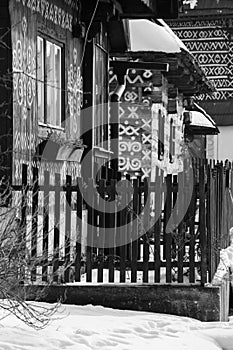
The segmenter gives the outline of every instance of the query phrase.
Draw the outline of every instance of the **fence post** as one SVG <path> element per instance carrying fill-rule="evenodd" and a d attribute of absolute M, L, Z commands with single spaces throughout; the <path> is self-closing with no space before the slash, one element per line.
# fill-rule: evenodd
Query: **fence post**
<path fill-rule="evenodd" d="M 104 250 L 105 244 L 105 238 L 106 240 L 105 233 L 105 197 L 106 185 L 106 181 L 100 178 L 99 183 L 99 193 L 98 197 L 99 201 L 99 227 L 98 248 L 98 271 L 97 282 L 103 282 L 103 274 L 104 256 L 105 248 Z"/>
<path fill-rule="evenodd" d="M 172 206 L 172 175 L 168 174 L 166 179 L 166 183 L 167 191 L 166 199 L 164 211 L 164 223 L 163 238 L 165 255 L 166 263 L 166 281 L 167 283 L 171 283 L 171 270 L 172 266 L 171 261 L 171 232 L 166 232 L 167 225 L 168 221 L 171 216 Z"/>
<path fill-rule="evenodd" d="M 116 230 L 117 222 L 116 195 L 116 179 L 112 179 L 110 182 L 110 202 L 108 202 L 107 207 L 108 207 L 110 212 L 109 217 L 109 223 L 111 235 L 109 243 L 110 243 L 109 250 L 109 282 L 114 282 L 114 259 L 116 252 L 116 246 L 115 248 L 116 240 Z"/>
<path fill-rule="evenodd" d="M 200 208 L 199 209 L 199 213 L 200 237 L 201 259 L 201 285 L 203 285 L 206 283 L 207 263 L 207 249 L 206 228 L 206 206 L 205 185 L 205 167 L 204 162 L 201 158 L 199 161 L 199 198 L 199 204 Z"/>
<path fill-rule="evenodd" d="M 162 204 L 162 200 L 163 186 L 162 187 L 163 179 L 163 173 L 158 173 L 160 172 L 158 167 L 156 167 L 155 189 L 155 216 L 157 219 L 154 226 L 154 282 L 156 283 L 160 282 L 160 274 L 161 258 L 161 254 L 160 250 L 161 246 L 160 243 L 161 233 L 161 229 L 162 225 L 161 224 Z"/>
<path fill-rule="evenodd" d="M 33 177 L 32 198 L 32 224 L 31 245 L 31 256 L 33 267 L 31 271 L 31 279 L 32 281 L 36 281 L 36 266 L 35 264 L 37 256 L 37 239 L 38 219 L 38 194 L 39 190 L 38 181 L 38 169 L 39 168 L 33 167 Z"/>
<path fill-rule="evenodd" d="M 76 194 L 77 196 L 77 205 L 76 210 L 77 222 L 76 229 L 77 233 L 76 244 L 75 266 L 75 281 L 79 282 L 81 279 L 81 256 L 82 240 L 83 234 L 82 230 L 83 230 L 82 220 L 82 216 L 83 200 L 81 191 L 79 186 L 83 184 L 81 178 L 77 178 L 76 182 L 77 186 Z"/>
<path fill-rule="evenodd" d="M 95 218 L 94 217 L 95 211 L 94 207 L 95 201 L 94 195 L 95 197 L 94 190 L 94 183 L 93 179 L 89 179 L 87 191 L 88 191 L 87 195 L 88 201 L 87 206 L 88 214 L 87 223 L 88 221 L 87 236 L 87 245 L 86 270 L 87 282 L 92 282 L 92 263 L 93 259 L 92 255 L 93 251 L 94 233 Z"/>
<path fill-rule="evenodd" d="M 71 188 L 71 176 L 67 174 L 66 179 L 66 207 L 65 216 L 66 214 L 65 221 L 65 267 L 64 278 L 65 282 L 69 282 L 70 280 L 70 270 L 71 272 L 70 266 L 71 262 L 70 258 L 70 249 L 71 229 L 71 197 L 72 193 Z"/>
<path fill-rule="evenodd" d="M 144 283 L 148 283 L 148 275 L 149 259 L 149 255 L 150 243 L 149 234 L 148 230 L 149 230 L 150 210 L 150 183 L 149 179 L 145 178 L 144 181 L 144 201 L 143 226 L 143 230 L 145 231 L 143 235 L 143 281 Z M 147 202 L 147 201 L 149 201 L 149 206 Z"/>
<path fill-rule="evenodd" d="M 137 280 L 137 266 L 138 246 L 138 241 L 140 236 L 139 227 L 139 222 L 138 215 L 140 214 L 139 203 L 139 188 L 140 184 L 139 179 L 138 177 L 137 179 L 133 180 L 133 187 L 134 191 L 133 198 L 133 215 L 132 236 L 132 252 L 131 273 L 131 282 L 136 284 Z"/>
<path fill-rule="evenodd" d="M 19 242 L 20 249 L 22 254 L 22 259 L 24 259 L 26 255 L 26 242 L 27 236 L 26 238 L 27 230 L 27 217 L 28 197 L 27 199 L 28 193 L 28 178 L 27 173 L 28 167 L 26 164 L 22 164 L 22 197 L 21 212 L 20 233 L 18 238 Z M 21 283 L 23 284 L 25 279 L 25 275 L 26 271 L 25 272 L 25 267 L 20 267 L 20 275 Z"/>
<path fill-rule="evenodd" d="M 60 174 L 55 174 L 55 191 L 54 212 L 54 242 L 53 249 L 54 247 L 53 256 L 53 281 L 58 282 L 59 262 L 59 255 L 60 235 L 60 198 L 61 190 L 60 186 L 61 186 Z"/>
<path fill-rule="evenodd" d="M 48 245 L 49 225 L 49 192 L 50 178 L 50 174 L 48 171 L 44 171 L 44 200 L 43 221 L 43 238 L 42 247 L 43 257 L 42 262 L 43 260 L 42 271 L 42 281 L 43 281 L 47 282 L 48 276 Z"/>

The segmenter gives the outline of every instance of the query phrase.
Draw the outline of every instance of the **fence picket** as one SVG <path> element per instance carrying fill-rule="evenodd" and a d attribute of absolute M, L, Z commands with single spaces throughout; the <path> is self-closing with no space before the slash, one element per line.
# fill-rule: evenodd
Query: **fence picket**
<path fill-rule="evenodd" d="M 183 283 L 183 272 L 184 254 L 185 246 L 184 233 L 185 235 L 184 228 L 184 223 L 182 218 L 178 225 L 177 240 L 177 254 L 178 264 L 177 262 L 178 268 L 178 283 Z M 178 197 L 179 205 L 178 209 L 181 213 L 184 212 L 186 196 L 185 190 L 185 185 L 184 172 L 178 174 Z M 184 168 L 185 170 L 185 165 Z"/>
<path fill-rule="evenodd" d="M 54 282 L 58 282 L 59 278 L 58 273 L 59 275 L 59 271 L 60 241 L 60 192 L 60 184 L 61 186 L 60 174 L 55 174 L 55 188 L 54 209 L 54 241 L 53 250 L 54 248 L 53 255 L 53 280 Z"/>
<path fill-rule="evenodd" d="M 32 198 L 32 222 L 31 243 L 31 256 L 33 267 L 31 271 L 31 279 L 32 281 L 36 281 L 36 266 L 35 262 L 37 257 L 37 240 L 38 220 L 38 194 L 39 190 L 38 181 L 38 168 L 34 167 L 33 166 L 32 172 L 33 170 L 33 177 Z"/>
<path fill-rule="evenodd" d="M 83 217 L 82 215 L 83 203 L 83 199 L 80 188 L 81 185 L 83 189 L 83 183 L 81 178 L 77 178 L 76 181 L 77 186 L 76 193 L 77 198 L 76 215 L 76 234 L 77 234 L 76 238 L 76 242 L 75 269 L 75 281 L 78 282 L 81 280 L 81 270 L 82 246 L 82 242 L 84 243 L 85 241 L 82 232 L 83 227 L 82 222 Z"/>
<path fill-rule="evenodd" d="M 144 224 L 143 231 L 144 231 L 143 238 L 143 283 L 148 283 L 148 272 L 149 252 L 150 245 L 149 240 L 149 230 L 150 210 L 150 184 L 149 179 L 145 178 L 144 181 L 144 200 L 143 221 L 143 226 Z"/>
<path fill-rule="evenodd" d="M 116 180 L 112 179 L 110 182 L 110 201 L 108 202 L 108 206 L 110 214 L 109 217 L 109 223 L 110 231 L 111 235 L 109 243 L 110 243 L 109 250 L 108 262 L 109 274 L 109 282 L 112 283 L 114 282 L 114 261 L 116 253 L 115 245 L 116 243 L 116 229 L 117 219 L 116 214 L 117 210 L 116 203 L 116 192 L 115 188 L 116 184 Z"/>
<path fill-rule="evenodd" d="M 43 234 L 42 253 L 43 257 L 42 258 L 43 262 L 42 271 L 42 281 L 48 282 L 48 246 L 49 226 L 49 198 L 50 190 L 49 192 L 50 178 L 50 174 L 48 171 L 44 171 L 44 196 L 43 225 Z"/>
<path fill-rule="evenodd" d="M 98 205 L 99 211 L 99 227 L 98 246 L 98 271 L 97 282 L 103 282 L 103 273 L 104 257 L 105 238 L 105 203 L 106 185 L 106 181 L 101 179 L 99 182 L 99 197 L 98 195 L 99 203 L 99 207 Z"/>
<path fill-rule="evenodd" d="M 132 250 L 131 271 L 131 282 L 136 284 L 137 280 L 137 263 L 138 249 L 139 231 L 139 227 L 138 223 L 139 217 L 138 219 L 139 211 L 139 178 L 133 180 L 133 190 L 134 188 L 133 197 L 133 215 L 132 236 Z"/>
<path fill-rule="evenodd" d="M 167 230 L 167 224 L 169 219 L 171 215 L 172 207 L 172 175 L 168 174 L 166 179 L 166 183 L 167 191 L 165 204 L 164 213 L 164 222 L 163 235 L 164 235 L 163 239 L 165 247 L 166 270 L 166 282 L 171 284 L 172 280 L 172 276 L 171 271 L 172 267 L 171 258 L 171 232 Z"/>
<path fill-rule="evenodd" d="M 160 269 L 161 263 L 160 248 L 161 226 L 161 222 L 162 194 L 163 190 L 162 185 L 162 175 L 158 173 L 160 172 L 158 168 L 156 168 L 156 172 L 155 193 L 155 213 L 156 221 L 154 227 L 154 272 L 155 270 L 154 277 L 154 282 L 156 283 L 160 282 Z"/>
<path fill-rule="evenodd" d="M 94 183 L 93 179 L 89 179 L 87 191 L 88 191 L 87 196 L 88 201 L 87 205 L 88 215 L 87 239 L 86 258 L 86 270 L 87 282 L 92 282 L 92 266 L 93 258 L 92 254 L 93 252 L 94 232 L 94 208 L 95 203 L 94 192 Z"/>
<path fill-rule="evenodd" d="M 199 162 L 199 211 L 200 211 L 199 215 L 200 219 L 199 218 L 200 232 L 200 238 L 201 260 L 201 283 L 203 286 L 206 282 L 207 264 L 207 253 L 206 255 L 207 250 L 206 229 L 206 205 L 205 201 L 206 197 L 205 192 L 205 165 L 202 159 L 200 159 Z"/>

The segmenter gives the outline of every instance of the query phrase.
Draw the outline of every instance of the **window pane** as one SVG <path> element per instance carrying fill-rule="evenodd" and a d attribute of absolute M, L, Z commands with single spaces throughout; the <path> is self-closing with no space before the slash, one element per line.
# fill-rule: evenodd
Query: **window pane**
<path fill-rule="evenodd" d="M 107 55 L 104 50 L 97 46 L 95 46 L 95 102 L 94 100 L 95 110 L 94 120 L 95 126 L 99 125 L 95 130 L 95 137 L 94 144 L 100 146 L 103 141 L 107 140 L 108 130 L 105 124 L 107 123 L 108 119 L 108 111 L 106 107 L 107 97 Z M 106 144 L 102 145 L 106 148 Z"/>
<path fill-rule="evenodd" d="M 55 86 L 54 93 L 55 113 L 55 117 L 56 125 L 59 126 L 61 125 L 61 48 L 55 45 L 54 44 L 55 62 Z"/>
<path fill-rule="evenodd" d="M 38 109 L 38 119 L 39 121 L 44 122 L 44 83 L 43 85 L 44 77 L 44 52 L 43 39 L 39 36 L 37 39 L 37 78 L 38 82 L 37 89 Z"/>
<path fill-rule="evenodd" d="M 53 125 L 55 125 L 54 114 L 54 83 L 55 85 L 54 76 L 54 45 L 46 40 L 46 72 L 47 92 L 47 109 L 46 114 L 47 118 L 47 122 Z"/>

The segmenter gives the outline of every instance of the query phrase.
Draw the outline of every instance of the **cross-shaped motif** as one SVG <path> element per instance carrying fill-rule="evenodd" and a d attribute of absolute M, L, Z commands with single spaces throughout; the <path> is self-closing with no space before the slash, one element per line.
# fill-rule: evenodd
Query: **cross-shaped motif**
<path fill-rule="evenodd" d="M 68 81 L 67 85 L 68 95 L 68 102 L 70 118 L 70 128 L 71 134 L 76 134 L 77 132 L 77 122 L 79 119 L 82 105 L 83 93 L 83 86 L 81 73 L 80 68 L 78 65 L 77 55 L 77 51 L 75 48 L 73 51 L 73 61 L 70 65 L 68 72 Z"/>

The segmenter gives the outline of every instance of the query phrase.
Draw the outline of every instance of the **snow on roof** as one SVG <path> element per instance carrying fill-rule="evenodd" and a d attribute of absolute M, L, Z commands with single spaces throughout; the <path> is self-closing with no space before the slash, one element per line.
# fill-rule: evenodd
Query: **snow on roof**
<path fill-rule="evenodd" d="M 188 52 L 188 50 L 183 43 L 168 26 L 163 20 L 157 20 L 156 23 L 148 20 L 142 19 L 138 19 L 134 20 L 129 20 L 129 24 L 130 46 L 131 46 L 130 51 L 133 52 L 143 51 L 144 52 L 152 52 L 175 53 L 180 53 L 182 49 Z"/>
<path fill-rule="evenodd" d="M 192 116 L 191 126 L 197 126 L 211 128 L 216 129 L 216 125 L 214 121 L 210 118 L 212 117 L 207 118 L 207 116 L 201 112 L 199 111 L 192 111 L 190 112 Z"/>

